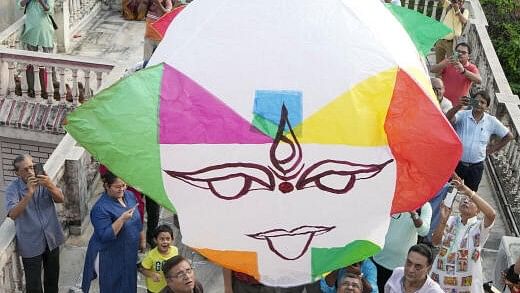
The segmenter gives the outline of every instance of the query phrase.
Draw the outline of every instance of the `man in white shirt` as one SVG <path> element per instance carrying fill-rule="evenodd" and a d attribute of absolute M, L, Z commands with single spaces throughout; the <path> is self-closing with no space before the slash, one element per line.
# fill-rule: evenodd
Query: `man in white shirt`
<path fill-rule="evenodd" d="M 407 259 L 404 267 L 399 267 L 394 270 L 392 275 L 385 285 L 384 293 L 440 293 L 444 292 L 436 282 L 430 278 L 429 274 L 433 261 L 433 256 L 429 247 L 424 244 L 418 244 L 413 246 L 409 249 Z"/>

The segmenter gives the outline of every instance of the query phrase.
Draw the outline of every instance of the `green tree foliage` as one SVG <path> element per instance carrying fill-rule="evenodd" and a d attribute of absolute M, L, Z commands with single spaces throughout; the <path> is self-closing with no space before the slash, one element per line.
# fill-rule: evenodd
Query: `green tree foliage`
<path fill-rule="evenodd" d="M 488 31 L 507 78 L 514 93 L 520 96 L 520 0 L 480 0 L 488 21 Z"/>

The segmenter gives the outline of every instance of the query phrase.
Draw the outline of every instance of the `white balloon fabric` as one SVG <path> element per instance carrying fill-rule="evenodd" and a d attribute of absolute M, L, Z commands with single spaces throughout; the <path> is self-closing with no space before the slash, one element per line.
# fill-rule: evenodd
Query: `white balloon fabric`
<path fill-rule="evenodd" d="M 383 243 L 391 213 L 415 210 L 436 193 L 451 175 L 460 155 L 460 141 L 438 108 L 419 54 L 406 31 L 379 0 L 261 0 L 197 0 L 188 5 L 172 22 L 147 68 L 113 86 L 69 116 L 67 130 L 102 162 L 117 174 L 165 206 L 174 205 L 179 216 L 183 242 L 219 265 L 252 276 L 265 285 L 294 286 L 311 282 L 324 274 L 377 253 Z M 111 140 L 123 140 L 129 137 L 142 137 L 138 146 L 127 147 L 115 145 Z M 93 106 L 103 101 L 113 118 L 98 117 Z M 119 121 L 117 112 L 135 113 L 135 121 Z M 102 128 L 112 134 L 101 139 Z"/>

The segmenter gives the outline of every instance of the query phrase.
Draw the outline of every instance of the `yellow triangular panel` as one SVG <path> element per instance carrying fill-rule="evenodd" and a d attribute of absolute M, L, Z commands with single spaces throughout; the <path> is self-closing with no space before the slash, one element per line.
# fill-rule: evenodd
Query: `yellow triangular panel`
<path fill-rule="evenodd" d="M 398 68 L 394 68 L 390 70 L 382 72 L 359 83 L 310 116 L 294 129 L 300 143 L 341 144 L 357 146 L 383 146 L 388 144 L 386 134 L 384 130 L 384 125 L 388 108 L 392 97 Z"/>

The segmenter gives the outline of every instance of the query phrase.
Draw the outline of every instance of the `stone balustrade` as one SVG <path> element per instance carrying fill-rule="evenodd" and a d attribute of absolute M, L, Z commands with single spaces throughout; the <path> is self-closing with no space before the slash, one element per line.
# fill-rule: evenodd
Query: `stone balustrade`
<path fill-rule="evenodd" d="M 73 234 L 80 235 L 85 224 L 84 220 L 88 214 L 87 203 L 96 190 L 93 190 L 98 184 L 99 177 L 97 172 L 98 164 L 84 149 L 76 145 L 76 142 L 69 136 L 65 136 L 50 157 L 44 167 L 50 178 L 63 190 L 65 197 L 65 203 L 56 205 L 59 218 L 66 236 Z M 16 244 L 14 223 L 11 219 L 7 218 L 0 227 L 0 268 L 0 292 L 24 292 L 22 266 L 20 258 L 15 250 Z"/>
<path fill-rule="evenodd" d="M 520 148 L 518 136 L 520 128 L 520 101 L 518 96 L 514 95 L 509 85 L 487 32 L 485 19 L 479 18 L 472 22 L 467 34 L 467 40 L 472 48 L 472 59 L 479 69 L 482 79 L 482 84 L 474 87 L 473 91 L 481 89 L 486 90 L 491 98 L 490 113 L 495 116 L 511 130 L 515 139 L 499 152 L 490 156 L 486 162 L 494 189 L 498 196 L 511 231 L 516 236 L 520 236 L 519 230 L 520 218 L 520 196 L 519 192 L 520 176 Z M 482 8 L 475 6 L 475 11 Z M 478 5 L 478 1 L 474 1 L 474 5 Z"/>
<path fill-rule="evenodd" d="M 11 49 L 0 48 L 0 127 L 6 127 L 31 130 L 60 135 L 65 134 L 62 124 L 65 116 L 78 105 L 92 97 L 93 93 L 99 89 L 109 75 L 114 71 L 115 65 L 110 63 L 88 58 Z M 27 70 L 32 70 L 34 92 L 29 91 L 27 75 Z"/>
<path fill-rule="evenodd" d="M 440 2 L 437 0 L 401 0 L 403 6 L 408 8 L 414 10 L 438 20 L 439 18 L 440 20 L 442 10 L 438 3 Z"/>
<path fill-rule="evenodd" d="M 55 32 L 55 42 L 58 52 L 68 52 L 71 48 L 70 44 L 72 39 L 84 25 L 90 22 L 100 11 L 102 2 L 101 0 L 56 0 L 54 10 L 54 19 L 59 27 Z M 0 34 L 0 47 L 23 49 L 20 37 L 23 32 L 24 26 L 25 16 L 22 17 L 2 32 Z"/>
<path fill-rule="evenodd" d="M 27 96 L 28 92 L 28 84 L 27 75 L 29 70 L 33 70 L 34 88 L 34 98 L 42 98 L 42 94 L 52 98 L 47 100 L 48 104 L 56 100 L 65 102 L 68 94 L 69 101 L 76 105 L 78 104 L 80 98 L 89 99 L 94 91 L 98 90 L 103 82 L 103 77 L 112 71 L 114 64 L 90 58 L 63 55 L 59 54 L 51 54 L 4 48 L 0 48 L 0 99 L 18 96 Z M 41 81 L 47 81 L 42 84 Z"/>

